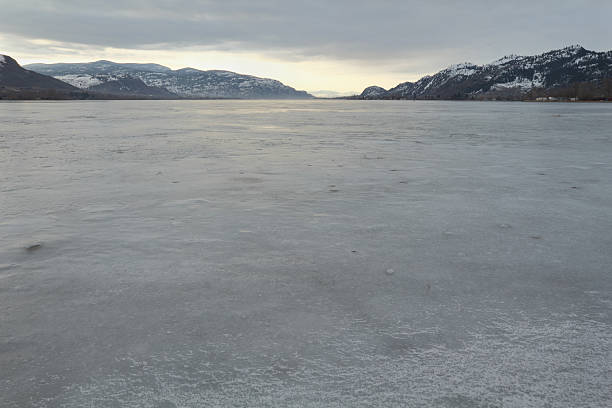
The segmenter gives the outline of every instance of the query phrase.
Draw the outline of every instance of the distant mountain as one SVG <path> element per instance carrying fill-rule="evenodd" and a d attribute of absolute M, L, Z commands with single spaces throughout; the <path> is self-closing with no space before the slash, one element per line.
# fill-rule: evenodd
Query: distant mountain
<path fill-rule="evenodd" d="M 360 95 L 352 98 L 357 99 L 488 99 L 496 98 L 507 99 L 517 99 L 534 98 L 540 96 L 558 96 L 600 98 L 612 98 L 612 51 L 604 52 L 590 51 L 577 45 L 534 56 L 507 56 L 490 64 L 480 66 L 470 63 L 464 63 L 451 66 L 431 76 L 426 76 L 416 82 L 404 82 L 389 90 L 377 87 L 369 87 Z"/>
<path fill-rule="evenodd" d="M 383 96 L 387 92 L 384 88 L 377 86 L 370 86 L 364 90 L 360 96 L 364 99 L 377 99 Z"/>
<path fill-rule="evenodd" d="M 143 82 L 147 87 L 162 89 L 182 97 L 193 98 L 234 98 L 257 99 L 283 99 L 306 98 L 313 97 L 304 91 L 298 91 L 275 80 L 217 70 L 205 71 L 189 68 L 175 70 L 156 64 L 132 64 L 116 63 L 104 60 L 90 63 L 58 64 L 30 64 L 27 68 L 42 74 L 49 75 L 83 89 L 89 89 L 111 81 L 116 77 L 137 79 Z"/>
<path fill-rule="evenodd" d="M 353 92 L 342 92 L 330 90 L 316 90 L 314 91 L 309 91 L 311 92 L 309 93 L 318 98 L 338 98 L 345 97 L 348 95 L 352 95 L 355 93 Z"/>
<path fill-rule="evenodd" d="M 0 55 L 0 87 L 14 89 L 41 90 L 77 91 L 78 88 L 55 78 L 28 70 L 21 67 L 12 57 L 5 55 Z"/>
<path fill-rule="evenodd" d="M 177 99 L 179 96 L 171 92 L 164 88 L 149 86 L 139 79 L 126 74 L 112 75 L 107 75 L 101 74 L 93 76 L 89 76 L 81 74 L 69 75 L 61 76 L 56 78 L 91 92 L 121 96 L 142 97 L 157 99 Z"/>
<path fill-rule="evenodd" d="M 177 95 L 164 88 L 147 86 L 142 80 L 128 76 L 119 77 L 115 76 L 113 77 L 107 77 L 107 79 L 98 84 L 89 86 L 87 90 L 106 94 L 119 95 L 140 96 L 153 98 L 176 99 Z M 100 78 L 103 76 L 99 76 L 96 78 Z"/>

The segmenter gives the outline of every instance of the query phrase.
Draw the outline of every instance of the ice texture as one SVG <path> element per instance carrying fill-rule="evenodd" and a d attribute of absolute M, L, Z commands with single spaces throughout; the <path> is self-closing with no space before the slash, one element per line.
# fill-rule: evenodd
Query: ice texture
<path fill-rule="evenodd" d="M 71 101 L 0 103 L 0 406 L 8 408 L 41 407 L 421 407 L 604 407 L 612 400 L 611 354 L 612 262 L 612 105 L 383 101 Z"/>

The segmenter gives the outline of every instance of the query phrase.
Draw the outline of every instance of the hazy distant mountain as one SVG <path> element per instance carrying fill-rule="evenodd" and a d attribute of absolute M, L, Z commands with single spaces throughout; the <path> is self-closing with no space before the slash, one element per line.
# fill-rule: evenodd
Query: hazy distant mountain
<path fill-rule="evenodd" d="M 166 90 L 183 97 L 204 98 L 258 98 L 275 99 L 306 98 L 313 97 L 304 91 L 298 91 L 275 80 L 217 70 L 205 71 L 189 68 L 175 70 L 156 64 L 132 64 L 116 63 L 109 61 L 99 61 L 91 63 L 55 64 L 30 64 L 27 68 L 45 75 L 49 75 L 83 89 L 91 89 L 116 77 L 127 77 L 140 80 L 147 86 Z"/>
<path fill-rule="evenodd" d="M 16 89 L 45 90 L 54 90 L 73 91 L 78 89 L 71 85 L 49 76 L 27 70 L 22 67 L 12 58 L 6 55 L 0 55 L 0 87 Z"/>
<path fill-rule="evenodd" d="M 414 83 L 406 82 L 386 91 L 378 87 L 368 87 L 357 99 L 446 99 L 497 98 L 520 99 L 528 96 L 553 95 L 580 96 L 580 93 L 606 96 L 612 96 L 610 88 L 612 81 L 612 51 L 604 52 L 589 51 L 578 45 L 533 56 L 507 56 L 490 64 L 480 66 L 468 63 L 454 65 L 431 76 L 427 76 Z"/>
<path fill-rule="evenodd" d="M 347 91 L 349 92 L 342 92 L 330 90 L 316 90 L 314 91 L 310 91 L 309 93 L 318 98 L 340 98 L 355 94 L 355 92 Z"/>

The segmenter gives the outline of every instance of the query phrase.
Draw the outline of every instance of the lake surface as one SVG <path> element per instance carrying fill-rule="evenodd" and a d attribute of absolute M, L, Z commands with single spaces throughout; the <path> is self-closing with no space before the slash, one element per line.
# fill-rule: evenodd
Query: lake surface
<path fill-rule="evenodd" d="M 92 101 L 0 103 L 0 406 L 8 408 L 39 407 L 423 407 L 605 407 L 612 399 L 612 104 L 561 104 L 375 101 Z"/>

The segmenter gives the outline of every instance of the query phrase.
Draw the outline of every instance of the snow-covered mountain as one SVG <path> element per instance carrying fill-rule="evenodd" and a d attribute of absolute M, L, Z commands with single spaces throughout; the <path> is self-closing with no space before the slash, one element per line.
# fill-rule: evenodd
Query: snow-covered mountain
<path fill-rule="evenodd" d="M 175 70 L 156 64 L 132 64 L 116 63 L 109 61 L 99 61 L 91 63 L 57 64 L 30 64 L 27 68 L 45 75 L 49 75 L 83 89 L 89 89 L 114 80 L 118 77 L 123 79 L 130 78 L 140 80 L 149 87 L 166 90 L 182 97 L 205 98 L 264 98 L 275 99 L 306 98 L 313 97 L 304 91 L 298 91 L 276 80 L 239 74 L 233 72 L 216 70 L 205 71 L 189 68 Z"/>
<path fill-rule="evenodd" d="M 520 56 L 510 55 L 486 65 L 477 65 L 467 62 L 451 66 L 433 75 L 424 77 L 416 82 L 406 82 L 384 92 L 375 87 L 369 87 L 357 98 L 366 99 L 459 99 L 503 97 L 520 99 L 530 93 L 537 96 L 557 92 L 579 92 L 575 88 L 579 85 L 585 88 L 589 88 L 588 93 L 601 91 L 604 95 L 612 77 L 612 51 L 604 52 L 589 51 L 580 46 L 576 45 L 534 56 Z"/>
<path fill-rule="evenodd" d="M 361 93 L 360 97 L 364 99 L 377 99 L 384 95 L 387 91 L 383 88 L 378 86 L 371 86 L 367 88 Z"/>
<path fill-rule="evenodd" d="M 119 73 L 114 75 L 98 74 L 94 75 L 82 74 L 75 74 L 56 76 L 55 78 L 81 89 L 102 94 L 121 96 L 128 96 L 137 97 L 135 96 L 154 98 L 176 98 L 179 96 L 164 88 L 146 85 L 143 81 L 128 74 Z"/>

